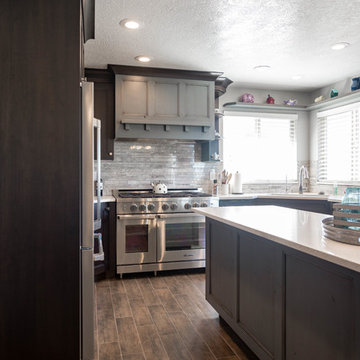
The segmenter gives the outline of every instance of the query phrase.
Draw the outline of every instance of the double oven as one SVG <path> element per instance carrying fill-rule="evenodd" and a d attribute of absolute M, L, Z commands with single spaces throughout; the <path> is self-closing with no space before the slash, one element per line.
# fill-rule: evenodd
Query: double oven
<path fill-rule="evenodd" d="M 205 267 L 205 217 L 192 212 L 191 207 L 197 204 L 188 200 L 186 212 L 179 212 L 181 205 L 162 201 L 157 203 L 140 204 L 137 209 L 146 207 L 143 213 L 127 214 L 117 214 L 117 273 L 121 275 L 124 273 L 146 271 L 153 271 L 190 268 Z M 218 199 L 214 198 L 206 202 L 202 202 L 202 206 L 218 206 Z M 153 204 L 155 208 L 151 214 L 151 209 Z"/>

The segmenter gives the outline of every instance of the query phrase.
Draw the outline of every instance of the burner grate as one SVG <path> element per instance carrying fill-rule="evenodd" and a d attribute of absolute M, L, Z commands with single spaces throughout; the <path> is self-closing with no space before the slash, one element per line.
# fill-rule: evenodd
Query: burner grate
<path fill-rule="evenodd" d="M 211 194 L 200 192 L 169 192 L 165 194 L 157 194 L 150 192 L 126 192 L 118 191 L 117 196 L 120 198 L 173 198 L 194 197 L 211 197 Z"/>

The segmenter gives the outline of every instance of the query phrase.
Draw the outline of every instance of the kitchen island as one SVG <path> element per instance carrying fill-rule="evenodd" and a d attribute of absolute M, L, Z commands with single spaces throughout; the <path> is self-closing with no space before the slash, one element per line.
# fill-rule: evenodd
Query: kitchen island
<path fill-rule="evenodd" d="M 327 215 L 274 206 L 207 208 L 193 210 L 198 213 L 206 216 L 206 235 L 207 239 L 206 262 L 206 297 L 219 314 L 254 352 L 261 359 L 336 360 L 360 360 L 360 247 L 335 242 L 322 236 L 322 221 Z"/>

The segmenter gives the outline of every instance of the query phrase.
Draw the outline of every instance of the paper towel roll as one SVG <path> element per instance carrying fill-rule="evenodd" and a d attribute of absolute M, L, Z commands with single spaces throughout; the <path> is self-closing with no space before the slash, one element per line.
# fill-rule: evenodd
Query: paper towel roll
<path fill-rule="evenodd" d="M 242 193 L 242 185 L 241 174 L 237 171 L 234 175 L 234 180 L 232 186 L 232 193 L 236 194 L 238 193 Z"/>

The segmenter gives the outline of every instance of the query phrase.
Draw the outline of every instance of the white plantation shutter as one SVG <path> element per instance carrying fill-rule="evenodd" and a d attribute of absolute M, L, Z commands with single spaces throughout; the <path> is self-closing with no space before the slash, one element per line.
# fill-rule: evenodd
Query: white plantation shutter
<path fill-rule="evenodd" d="M 231 172 L 240 171 L 244 181 L 248 182 L 265 181 L 275 181 L 296 180 L 297 176 L 297 152 L 295 126 L 297 115 L 291 114 L 286 115 L 281 114 L 246 114 L 246 116 L 240 115 L 224 116 L 223 121 L 223 152 L 224 168 Z"/>
<path fill-rule="evenodd" d="M 359 147 L 360 143 L 359 130 L 359 119 L 360 103 L 351 105 L 318 113 L 318 182 L 335 181 L 356 181 L 360 180 L 360 160 Z"/>

